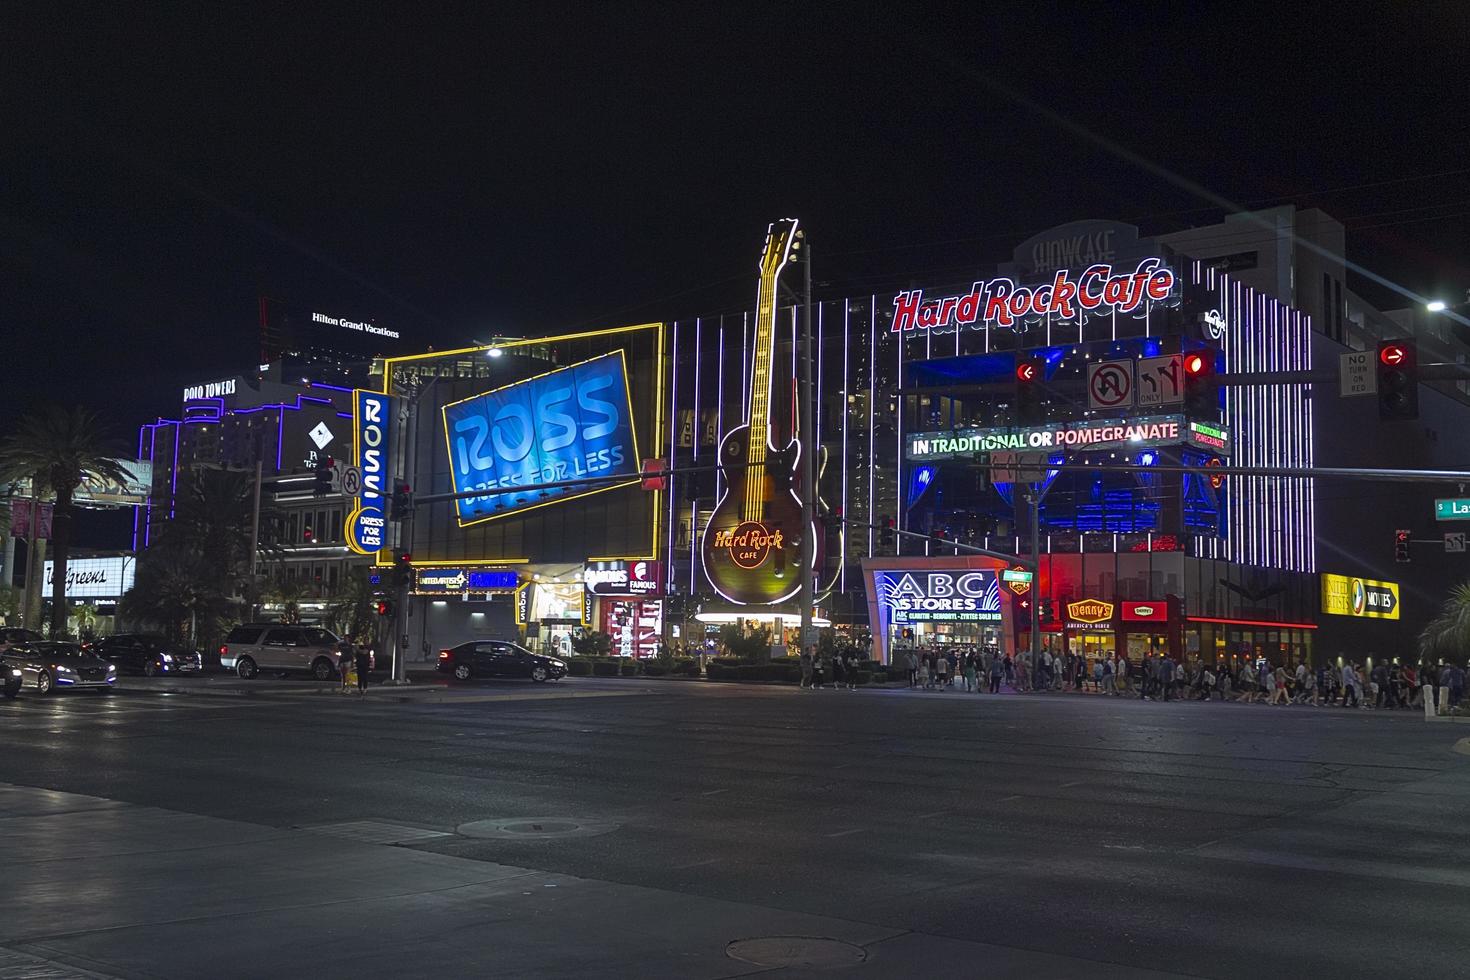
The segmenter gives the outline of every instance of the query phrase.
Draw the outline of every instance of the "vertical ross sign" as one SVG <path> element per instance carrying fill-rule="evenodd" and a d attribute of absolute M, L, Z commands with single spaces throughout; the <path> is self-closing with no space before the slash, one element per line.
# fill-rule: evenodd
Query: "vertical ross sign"
<path fill-rule="evenodd" d="M 353 465 L 360 469 L 362 476 L 357 502 L 347 521 L 349 547 L 359 554 L 374 555 L 386 547 L 386 495 L 388 484 L 388 462 L 390 458 L 390 437 L 391 399 L 389 395 L 359 389 L 353 392 Z"/>
<path fill-rule="evenodd" d="M 460 526 L 489 520 L 541 505 L 629 485 L 613 481 L 545 487 L 539 485 L 589 478 L 630 477 L 630 483 L 639 482 L 639 457 L 623 350 L 620 350 L 444 406 L 443 415 L 451 480 L 455 493 L 482 490 L 484 494 L 455 500 Z"/>

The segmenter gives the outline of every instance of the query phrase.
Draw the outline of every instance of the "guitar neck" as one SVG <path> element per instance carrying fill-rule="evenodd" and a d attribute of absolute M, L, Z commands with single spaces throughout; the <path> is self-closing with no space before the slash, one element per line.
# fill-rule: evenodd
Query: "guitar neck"
<path fill-rule="evenodd" d="M 770 406 L 770 386 L 773 355 L 773 343 L 775 312 L 775 278 L 762 276 L 758 299 L 754 355 L 749 405 L 750 406 L 748 423 L 751 431 L 751 451 L 756 451 L 758 446 L 762 459 L 768 439 Z"/>

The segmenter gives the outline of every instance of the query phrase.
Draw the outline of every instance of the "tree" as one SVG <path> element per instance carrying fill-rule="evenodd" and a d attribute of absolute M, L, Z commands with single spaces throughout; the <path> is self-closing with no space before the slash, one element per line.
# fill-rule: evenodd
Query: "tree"
<path fill-rule="evenodd" d="M 347 574 L 327 604 L 326 621 L 328 628 L 339 635 L 361 643 L 376 632 L 378 618 L 374 612 L 375 588 L 370 581 L 371 569 L 359 567 L 349 569 Z"/>
<path fill-rule="evenodd" d="M 1462 660 L 1470 649 L 1470 581 L 1453 588 L 1443 604 L 1438 615 L 1426 624 L 1419 636 L 1420 657 L 1431 662 L 1440 659 Z"/>
<path fill-rule="evenodd" d="M 213 627 L 230 612 L 231 602 L 216 584 L 217 576 L 213 574 L 202 557 L 179 549 L 169 548 L 150 552 L 149 560 L 139 565 L 134 586 L 121 599 L 122 612 L 127 618 L 157 624 L 174 640 L 196 642 L 201 632 L 214 633 Z"/>
<path fill-rule="evenodd" d="M 33 478 L 33 493 L 51 492 L 54 501 L 51 545 L 53 564 L 50 635 L 61 636 L 68 620 L 65 587 L 74 505 L 74 491 L 88 478 L 124 483 L 128 477 L 121 463 L 122 456 L 96 413 L 79 406 L 69 408 L 47 406 L 20 417 L 14 432 L 0 443 L 0 479 Z"/>
<path fill-rule="evenodd" d="M 176 549 L 206 558 L 206 568 L 223 593 L 234 594 L 240 581 L 248 575 L 253 523 L 253 480 L 242 473 L 228 470 L 198 469 L 191 473 L 177 497 L 173 517 L 160 528 L 159 544 L 167 549 Z M 263 506 L 260 517 L 262 532 L 258 537 L 257 552 L 264 557 L 276 557 L 280 549 L 270 529 L 276 525 L 276 511 Z"/>

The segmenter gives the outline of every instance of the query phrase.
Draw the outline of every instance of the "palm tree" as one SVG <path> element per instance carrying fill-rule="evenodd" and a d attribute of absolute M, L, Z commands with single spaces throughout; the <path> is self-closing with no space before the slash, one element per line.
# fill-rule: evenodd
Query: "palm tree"
<path fill-rule="evenodd" d="M 122 455 L 117 451 L 98 415 L 87 408 L 47 406 L 20 417 L 14 432 L 0 443 L 0 479 L 33 478 L 33 493 L 50 492 L 54 497 L 51 547 L 53 555 L 53 571 L 50 635 L 61 636 L 67 623 L 65 587 L 73 513 L 73 494 L 87 477 L 124 483 L 128 477 L 120 462 Z"/>
<path fill-rule="evenodd" d="M 167 548 L 201 556 L 206 560 L 206 568 L 222 590 L 234 594 L 240 580 L 248 573 L 252 533 L 253 507 L 253 482 L 241 472 L 201 468 L 191 474 L 176 499 L 174 517 L 161 527 L 159 543 Z M 259 514 L 262 534 L 258 535 L 257 552 L 265 558 L 275 557 L 281 550 L 268 530 L 276 523 L 276 510 L 266 505 Z"/>
<path fill-rule="evenodd" d="M 201 632 L 213 635 L 216 621 L 230 612 L 230 601 L 215 584 L 217 577 L 202 556 L 175 549 L 150 551 L 149 559 L 139 565 L 134 586 L 122 598 L 122 612 L 129 619 L 161 625 L 172 639 L 197 643 Z"/>
<path fill-rule="evenodd" d="M 350 568 L 339 586 L 327 604 L 326 624 L 334 633 L 360 641 L 375 632 L 378 624 L 373 609 L 375 590 L 369 579 L 370 570 L 366 568 Z"/>
<path fill-rule="evenodd" d="M 1470 581 L 1454 587 L 1445 601 L 1439 614 L 1425 625 L 1419 636 L 1421 658 L 1432 662 L 1439 659 L 1461 660 L 1470 648 Z"/>

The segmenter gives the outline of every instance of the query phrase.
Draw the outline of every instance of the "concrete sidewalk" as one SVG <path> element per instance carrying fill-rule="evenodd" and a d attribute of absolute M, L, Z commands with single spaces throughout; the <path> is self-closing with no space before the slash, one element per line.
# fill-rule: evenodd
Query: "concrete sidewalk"
<path fill-rule="evenodd" d="M 274 828 L 35 788 L 0 784 L 0 834 L 5 854 L 0 909 L 0 976 L 218 978 L 275 976 L 350 977 L 634 977 L 647 978 L 792 977 L 816 975 L 808 968 L 777 965 L 781 957 L 821 954 L 806 938 L 824 939 L 854 965 L 821 973 L 875 978 L 929 976 L 1141 978 L 1175 976 L 1098 962 L 928 936 L 889 927 L 483 862 L 368 841 L 443 839 L 454 828 L 416 828 L 380 821 L 311 828 Z M 762 937 L 804 937 L 747 947 L 744 961 L 726 953 L 731 942 Z"/>

